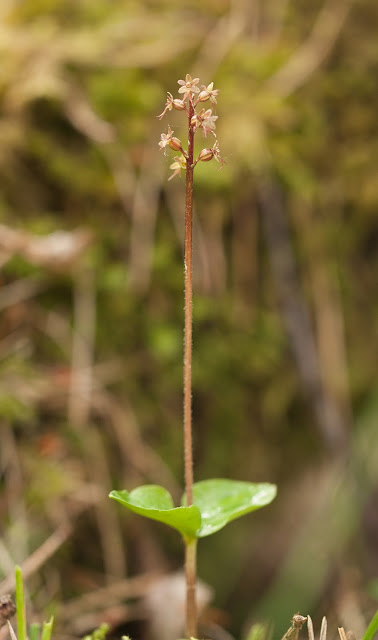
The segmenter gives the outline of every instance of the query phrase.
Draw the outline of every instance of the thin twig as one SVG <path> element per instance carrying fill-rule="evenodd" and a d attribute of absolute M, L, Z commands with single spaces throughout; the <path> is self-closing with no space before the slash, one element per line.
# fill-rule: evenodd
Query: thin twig
<path fill-rule="evenodd" d="M 152 573 L 146 573 L 129 579 L 116 582 L 82 595 L 65 603 L 59 616 L 65 620 L 75 617 L 81 613 L 98 609 L 102 609 L 106 606 L 111 606 L 118 603 L 122 600 L 137 598 L 145 595 L 146 591 L 150 588 L 151 584 L 158 578 L 158 574 Z"/>
<path fill-rule="evenodd" d="M 56 529 L 56 531 L 37 549 L 21 564 L 21 567 L 24 579 L 25 581 L 38 570 L 64 543 L 68 539 L 72 532 L 72 528 L 68 523 L 64 523 Z M 13 591 L 15 584 L 15 580 L 13 575 L 10 575 L 0 583 L 0 592 Z"/>

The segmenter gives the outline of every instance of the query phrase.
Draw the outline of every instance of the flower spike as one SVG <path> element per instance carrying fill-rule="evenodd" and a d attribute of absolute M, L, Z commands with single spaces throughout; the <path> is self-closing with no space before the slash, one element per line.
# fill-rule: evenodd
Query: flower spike
<path fill-rule="evenodd" d="M 207 162 L 214 159 L 221 164 L 220 169 L 226 164 L 220 153 L 218 139 L 214 142 L 213 146 L 202 149 L 195 161 L 193 155 L 194 137 L 197 130 L 201 129 L 205 138 L 209 132 L 216 138 L 215 130 L 218 116 L 213 113 L 213 105 L 217 104 L 218 89 L 214 89 L 214 83 L 198 86 L 199 78 L 192 78 L 190 74 L 186 74 L 185 79 L 178 80 L 180 98 L 174 98 L 171 93 L 167 91 L 167 98 L 163 112 L 157 116 L 161 120 L 165 114 L 174 110 L 185 111 L 188 119 L 188 148 L 185 150 L 180 139 L 174 136 L 173 130 L 168 126 L 167 133 L 162 133 L 158 146 L 166 152 L 166 146 L 181 154 L 174 157 L 174 162 L 169 166 L 173 172 L 169 179 L 170 180 L 177 175 L 181 176 L 181 171 L 185 169 L 187 178 L 192 182 L 194 168 L 200 162 Z M 211 108 L 201 108 L 201 104 L 208 101 L 212 104 Z"/>

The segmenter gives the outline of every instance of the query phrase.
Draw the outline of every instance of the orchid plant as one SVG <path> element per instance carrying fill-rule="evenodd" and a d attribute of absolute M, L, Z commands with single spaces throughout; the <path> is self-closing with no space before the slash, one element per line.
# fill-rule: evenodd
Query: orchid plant
<path fill-rule="evenodd" d="M 196 596 L 196 547 L 198 539 L 212 534 L 221 529 L 230 521 L 271 503 L 276 494 L 276 486 L 268 483 L 259 484 L 222 479 L 212 479 L 193 483 L 192 433 L 192 317 L 193 313 L 192 270 L 193 175 L 195 167 L 201 162 L 209 162 L 214 158 L 223 167 L 225 163 L 220 153 L 219 144 L 215 134 L 217 115 L 213 114 L 219 92 L 211 82 L 208 86 L 198 86 L 199 78 L 192 78 L 188 73 L 184 80 L 179 80 L 178 99 L 168 92 L 164 110 L 157 118 L 161 119 L 174 109 L 186 114 L 188 138 L 186 150 L 169 125 L 166 133 L 162 133 L 159 147 L 165 151 L 168 147 L 178 153 L 170 167 L 173 172 L 169 180 L 184 171 L 186 176 L 185 203 L 184 280 L 185 313 L 184 322 L 184 392 L 183 411 L 185 490 L 180 506 L 174 506 L 172 498 L 167 490 L 158 485 L 144 485 L 133 490 L 111 491 L 110 496 L 132 511 L 148 518 L 162 522 L 176 529 L 182 536 L 185 547 L 186 601 L 186 633 L 189 638 L 196 637 L 197 629 Z M 200 130 L 206 139 L 208 134 L 215 137 L 214 145 L 202 149 L 195 158 L 194 153 L 194 137 Z M 209 108 L 204 107 L 204 103 L 211 103 Z"/>

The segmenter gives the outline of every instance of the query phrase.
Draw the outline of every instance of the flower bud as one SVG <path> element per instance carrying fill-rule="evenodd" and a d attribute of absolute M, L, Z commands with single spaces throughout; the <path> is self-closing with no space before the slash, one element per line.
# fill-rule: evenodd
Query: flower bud
<path fill-rule="evenodd" d="M 209 93 L 206 91 L 201 91 L 197 98 L 197 102 L 204 102 L 208 100 L 209 98 Z"/>
<path fill-rule="evenodd" d="M 198 161 L 208 162 L 209 161 L 214 157 L 214 152 L 212 149 L 208 148 L 203 148 L 205 149 L 202 149 L 198 157 Z"/>
<path fill-rule="evenodd" d="M 180 140 L 176 137 L 171 137 L 168 143 L 171 149 L 175 150 L 176 151 L 182 151 L 182 144 Z"/>
<path fill-rule="evenodd" d="M 185 104 L 183 100 L 178 99 L 174 99 L 172 104 L 173 104 L 174 109 L 179 110 L 185 110 Z"/>
<path fill-rule="evenodd" d="M 192 127 L 196 127 L 198 124 L 198 118 L 197 114 L 194 114 L 191 119 L 190 124 Z"/>

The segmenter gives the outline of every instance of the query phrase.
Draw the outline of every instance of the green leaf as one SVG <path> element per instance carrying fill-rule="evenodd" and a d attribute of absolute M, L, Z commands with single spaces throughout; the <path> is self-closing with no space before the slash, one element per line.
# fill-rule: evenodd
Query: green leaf
<path fill-rule="evenodd" d="M 29 640 L 40 640 L 40 629 L 41 625 L 38 623 L 31 623 L 29 627 Z"/>
<path fill-rule="evenodd" d="M 146 517 L 166 524 L 178 530 L 186 539 L 201 538 L 212 534 L 224 527 L 227 523 L 243 515 L 269 504 L 274 498 L 276 494 L 276 486 L 266 483 L 256 484 L 223 479 L 212 479 L 193 484 L 193 495 L 194 505 L 185 506 L 185 495 L 183 499 L 183 506 L 175 508 L 171 496 L 167 490 L 160 486 L 154 485 L 145 485 L 130 491 L 112 491 L 109 495 L 132 511 Z"/>
<path fill-rule="evenodd" d="M 378 632 L 378 611 L 377 611 L 374 616 L 369 625 L 362 638 L 362 640 L 372 640 L 377 632 Z"/>
<path fill-rule="evenodd" d="M 16 608 L 17 622 L 17 636 L 18 640 L 27 640 L 26 619 L 24 589 L 23 579 L 21 567 L 16 564 L 15 571 Z"/>
<path fill-rule="evenodd" d="M 268 483 L 262 483 L 258 484 L 224 479 L 211 479 L 193 484 L 193 502 L 199 508 L 202 519 L 201 527 L 196 533 L 196 537 L 201 538 L 212 534 L 221 529 L 229 522 L 239 517 L 262 507 L 270 503 L 276 495 L 276 486 Z M 185 505 L 185 495 L 182 501 Z"/>
<path fill-rule="evenodd" d="M 270 637 L 269 629 L 267 625 L 262 623 L 256 622 L 258 623 L 253 624 L 250 629 L 247 636 L 246 640 L 265 640 Z"/>
<path fill-rule="evenodd" d="M 192 539 L 197 537 L 197 531 L 201 526 L 201 516 L 199 508 L 193 505 L 189 506 L 174 507 L 172 498 L 168 491 L 162 487 L 157 485 L 144 485 L 129 492 L 125 490 L 121 491 L 111 491 L 110 496 L 132 511 L 151 519 L 167 524 L 180 532 L 185 539 Z"/>
<path fill-rule="evenodd" d="M 102 623 L 99 627 L 94 630 L 89 634 L 85 636 L 84 636 L 83 640 L 105 640 L 106 637 L 110 629 L 110 625 L 106 623 Z"/>
<path fill-rule="evenodd" d="M 51 638 L 54 620 L 54 616 L 51 616 L 49 621 L 44 621 L 42 631 L 41 640 L 50 640 Z"/>

